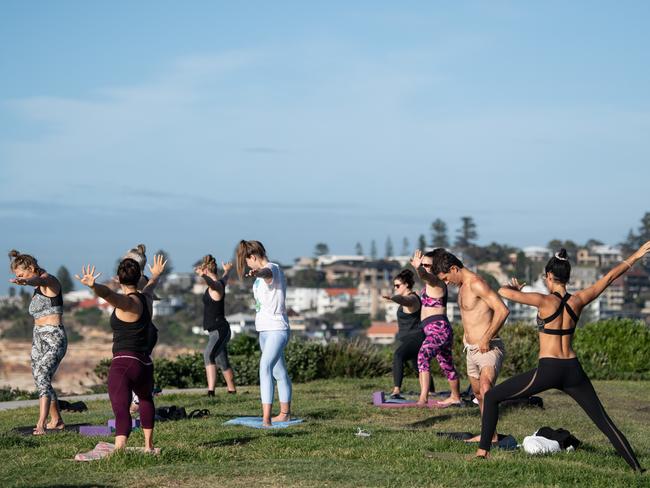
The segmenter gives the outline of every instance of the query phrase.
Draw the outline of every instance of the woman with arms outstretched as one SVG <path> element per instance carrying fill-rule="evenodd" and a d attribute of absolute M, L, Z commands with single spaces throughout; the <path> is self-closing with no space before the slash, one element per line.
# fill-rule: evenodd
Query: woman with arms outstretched
<path fill-rule="evenodd" d="M 287 370 L 284 358 L 284 350 L 289 340 L 290 334 L 288 318 L 285 305 L 286 287 L 286 280 L 283 272 L 278 265 L 269 261 L 264 247 L 261 242 L 241 240 L 236 249 L 237 271 L 241 278 L 247 266 L 250 270 L 247 276 L 256 277 L 253 287 L 256 307 L 255 327 L 259 334 L 259 340 L 262 353 L 260 360 L 260 390 L 263 414 L 263 426 L 271 426 L 274 421 L 290 421 L 291 411 L 292 385 Z M 274 378 L 277 383 L 280 403 L 280 414 L 271 418 L 274 390 Z"/>
<path fill-rule="evenodd" d="M 581 366 L 572 347 L 573 335 L 582 310 L 599 296 L 607 287 L 650 251 L 650 240 L 642 246 L 631 256 L 612 269 L 594 284 L 571 295 L 566 290 L 571 270 L 566 250 L 562 249 L 551 258 L 545 268 L 545 284 L 550 293 L 546 294 L 521 292 L 523 286 L 514 279 L 499 290 L 499 294 L 509 300 L 536 307 L 538 311 L 537 320 L 540 344 L 539 359 L 537 368 L 504 381 L 489 391 L 485 396 L 482 423 L 481 438 L 476 456 L 487 458 L 498 419 L 498 404 L 504 400 L 527 397 L 553 388 L 562 390 L 573 398 L 608 439 L 633 470 L 643 471 L 628 441 L 608 416 L 591 383 Z"/>
<path fill-rule="evenodd" d="M 31 356 L 32 372 L 39 396 L 39 418 L 33 431 L 33 435 L 42 435 L 46 433 L 46 429 L 64 429 L 64 424 L 59 408 L 57 396 L 51 384 L 54 375 L 67 350 L 67 336 L 62 322 L 63 306 L 63 300 L 61 286 L 57 278 L 47 273 L 44 269 L 40 268 L 36 259 L 32 256 L 13 250 L 9 254 L 11 262 L 11 270 L 16 276 L 9 282 L 22 286 L 34 286 L 34 292 L 29 307 L 29 312 L 34 318 L 33 338 Z M 51 420 L 47 424 L 48 414 Z"/>
<path fill-rule="evenodd" d="M 166 263 L 161 255 L 155 255 L 153 266 L 148 266 L 152 275 L 147 285 L 139 292 L 137 288 L 141 275 L 140 265 L 132 258 L 122 259 L 118 267 L 117 273 L 122 293 L 116 293 L 106 286 L 95 282 L 101 273 L 95 274 L 95 267 L 90 265 L 83 267 L 81 276 L 74 276 L 82 283 L 115 308 L 111 316 L 110 322 L 113 333 L 113 355 L 108 377 L 108 392 L 116 422 L 115 449 L 124 449 L 132 428 L 132 421 L 129 409 L 132 391 L 138 395 L 141 426 L 144 434 L 144 452 L 154 452 L 153 435 L 155 409 L 152 395 L 153 383 L 153 363 L 149 354 L 153 291 Z M 109 454 L 103 450 L 98 457 Z"/>
<path fill-rule="evenodd" d="M 233 266 L 231 262 L 222 263 L 223 273 L 219 279 L 216 261 L 211 254 L 204 256 L 200 264 L 195 269 L 196 274 L 204 280 L 207 286 L 202 299 L 204 306 L 204 313 L 203 326 L 209 335 L 204 355 L 204 359 L 208 388 L 208 396 L 214 397 L 217 378 L 217 366 L 220 368 L 227 385 L 227 392 L 234 395 L 236 391 L 233 372 L 228 359 L 227 345 L 231 337 L 231 328 L 225 317 L 225 301 L 226 287 L 230 272 Z"/>
<path fill-rule="evenodd" d="M 401 389 L 404 373 L 404 364 L 408 361 L 412 361 L 417 372 L 417 359 L 420 348 L 425 338 L 420 319 L 420 297 L 413 291 L 414 281 L 414 273 L 409 270 L 402 270 L 393 280 L 394 295 L 390 296 L 383 296 L 384 300 L 391 301 L 400 305 L 397 311 L 398 332 L 396 336 L 396 346 L 393 358 L 393 390 L 391 394 L 391 399 L 404 399 L 401 395 Z"/>

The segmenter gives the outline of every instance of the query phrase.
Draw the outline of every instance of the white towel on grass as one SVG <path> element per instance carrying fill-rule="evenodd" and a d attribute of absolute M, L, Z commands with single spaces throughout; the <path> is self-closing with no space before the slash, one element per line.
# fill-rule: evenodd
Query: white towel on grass
<path fill-rule="evenodd" d="M 534 435 L 525 437 L 523 441 L 522 446 L 528 454 L 545 454 L 562 451 L 558 442 L 541 436 L 536 436 Z"/>

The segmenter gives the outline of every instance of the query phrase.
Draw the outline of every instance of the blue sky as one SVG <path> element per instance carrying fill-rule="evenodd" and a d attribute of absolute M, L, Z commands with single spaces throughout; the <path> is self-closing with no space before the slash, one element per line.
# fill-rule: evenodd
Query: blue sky
<path fill-rule="evenodd" d="M 521 246 L 546 243 L 554 237 L 583 241 L 592 237 L 611 243 L 620 241 L 650 207 L 647 186 L 650 179 L 649 2 L 320 2 L 131 2 L 31 2 L 3 1 L 0 35 L 0 247 L 34 253 L 50 271 L 63 264 L 73 271 L 90 260 L 108 273 L 121 252 L 140 242 L 169 251 L 177 269 L 186 269 L 206 251 L 225 258 L 240 238 L 263 240 L 273 258 L 283 262 L 311 253 L 316 242 L 326 242 L 335 253 L 353 253 L 357 240 L 368 250 L 374 238 L 381 253 L 389 235 L 399 250 L 404 236 L 414 243 L 436 217 L 446 221 L 453 235 L 463 214 L 475 217 L 481 242 L 499 241 Z"/>

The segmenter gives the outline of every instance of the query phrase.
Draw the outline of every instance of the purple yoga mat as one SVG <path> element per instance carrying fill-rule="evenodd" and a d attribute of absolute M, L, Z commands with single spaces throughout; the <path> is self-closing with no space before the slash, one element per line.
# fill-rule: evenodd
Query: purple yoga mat
<path fill-rule="evenodd" d="M 79 434 L 86 436 L 112 436 L 112 431 L 110 427 L 106 425 L 90 425 L 86 426 L 79 426 Z"/>
<path fill-rule="evenodd" d="M 107 425 L 110 429 L 115 430 L 116 428 L 116 420 L 114 419 L 109 419 L 107 423 Z M 141 427 L 140 426 L 140 420 L 137 418 L 132 418 L 132 427 L 133 429 Z"/>

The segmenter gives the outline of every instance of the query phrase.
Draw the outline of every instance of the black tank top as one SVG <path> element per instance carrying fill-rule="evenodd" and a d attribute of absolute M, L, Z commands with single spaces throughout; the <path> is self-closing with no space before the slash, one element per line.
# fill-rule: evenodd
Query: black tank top
<path fill-rule="evenodd" d="M 110 324 L 113 331 L 113 353 L 131 351 L 129 352 L 149 353 L 150 345 L 150 334 L 152 325 L 151 320 L 151 314 L 147 305 L 146 299 L 140 292 L 128 293 L 128 296 L 137 295 L 142 304 L 143 310 L 141 315 L 136 322 L 126 322 L 119 319 L 114 310 L 110 319 Z"/>
<path fill-rule="evenodd" d="M 398 329 L 397 339 L 399 339 L 414 332 L 422 331 L 421 330 L 420 309 L 411 313 L 404 313 L 403 306 L 399 306 L 397 313 Z M 419 296 L 415 293 L 412 294 L 419 298 Z"/>
<path fill-rule="evenodd" d="M 209 293 L 209 289 L 206 289 L 202 299 L 204 306 L 204 314 L 203 325 L 205 330 L 209 331 L 226 329 L 230 327 L 228 322 L 225 317 L 225 285 L 221 279 L 220 281 L 223 287 L 223 291 L 221 299 L 217 301 L 213 300 Z"/>

